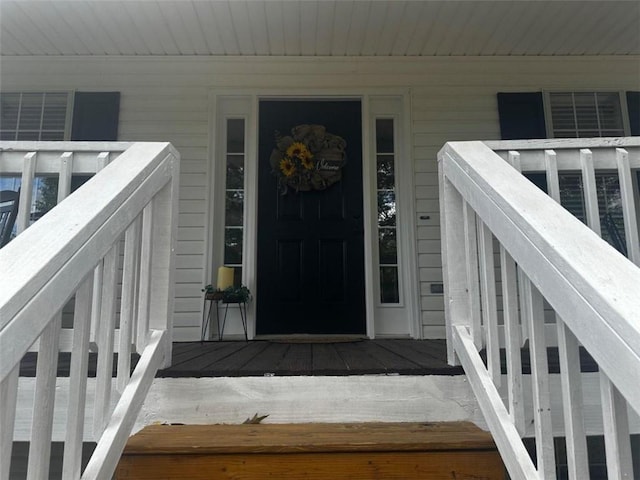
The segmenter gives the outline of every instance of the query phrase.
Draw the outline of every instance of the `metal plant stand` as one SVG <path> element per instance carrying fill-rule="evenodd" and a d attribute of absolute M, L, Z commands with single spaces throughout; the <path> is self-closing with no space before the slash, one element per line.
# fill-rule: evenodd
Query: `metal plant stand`
<path fill-rule="evenodd" d="M 247 306 L 246 301 L 242 300 L 236 301 L 224 301 L 222 295 L 216 294 L 206 294 L 204 299 L 203 308 L 203 316 L 201 336 L 201 342 L 206 340 L 207 331 L 210 327 L 214 309 L 215 311 L 217 332 L 218 334 L 217 340 L 222 342 L 228 313 L 229 305 L 237 305 L 240 315 L 245 337 L 245 341 L 248 341 L 247 326 Z M 220 307 L 224 310 L 222 317 L 222 323 L 220 320 Z M 207 311 L 207 302 L 209 305 Z"/>

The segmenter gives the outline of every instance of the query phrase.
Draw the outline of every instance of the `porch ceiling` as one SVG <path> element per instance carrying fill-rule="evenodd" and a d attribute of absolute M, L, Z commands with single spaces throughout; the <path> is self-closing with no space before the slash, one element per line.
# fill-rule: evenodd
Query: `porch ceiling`
<path fill-rule="evenodd" d="M 156 0 L 138 1 L 58 0 L 52 1 L 0 0 L 0 55 L 211 55 L 364 56 L 539 55 L 640 55 L 640 1 L 490 1 L 312 0 Z"/>

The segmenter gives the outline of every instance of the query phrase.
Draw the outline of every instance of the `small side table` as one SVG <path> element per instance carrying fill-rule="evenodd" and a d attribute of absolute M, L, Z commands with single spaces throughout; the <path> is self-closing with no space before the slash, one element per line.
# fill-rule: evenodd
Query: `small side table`
<path fill-rule="evenodd" d="M 229 305 L 234 304 L 238 306 L 245 337 L 245 341 L 248 341 L 247 326 L 247 313 L 245 301 L 224 301 L 221 293 L 215 293 L 205 294 L 203 305 L 203 316 L 201 336 L 201 341 L 206 341 L 205 335 L 211 324 L 213 312 L 215 310 L 217 332 L 218 334 L 218 341 L 222 341 L 229 308 Z M 220 323 L 220 303 L 225 312 Z M 207 302 L 210 304 L 207 313 Z"/>

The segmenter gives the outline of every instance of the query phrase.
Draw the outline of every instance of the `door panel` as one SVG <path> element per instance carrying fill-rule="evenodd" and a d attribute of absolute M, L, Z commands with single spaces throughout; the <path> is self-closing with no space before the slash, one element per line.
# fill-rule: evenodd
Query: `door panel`
<path fill-rule="evenodd" d="M 364 288 L 363 217 L 361 127 L 361 106 L 359 101 L 276 101 L 267 100 L 259 102 L 258 225 L 257 308 L 257 334 L 288 334 L 299 333 L 322 334 L 364 334 L 366 330 Z M 328 133 L 340 136 L 346 140 L 347 163 L 342 170 L 342 180 L 324 190 L 297 192 L 290 188 L 284 196 L 279 189 L 277 177 L 272 173 L 269 159 L 275 144 L 275 134 L 289 135 L 293 127 L 304 124 L 325 126 Z"/>

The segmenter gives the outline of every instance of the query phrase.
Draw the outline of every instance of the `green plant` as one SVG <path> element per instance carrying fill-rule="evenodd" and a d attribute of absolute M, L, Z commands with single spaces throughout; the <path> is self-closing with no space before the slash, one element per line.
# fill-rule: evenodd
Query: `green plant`
<path fill-rule="evenodd" d="M 207 296 L 211 296 L 215 300 L 221 300 L 224 302 L 236 303 L 237 302 L 249 302 L 252 298 L 250 290 L 245 285 L 237 286 L 231 286 L 223 290 L 216 289 L 212 284 L 207 284 L 202 290 Z"/>

